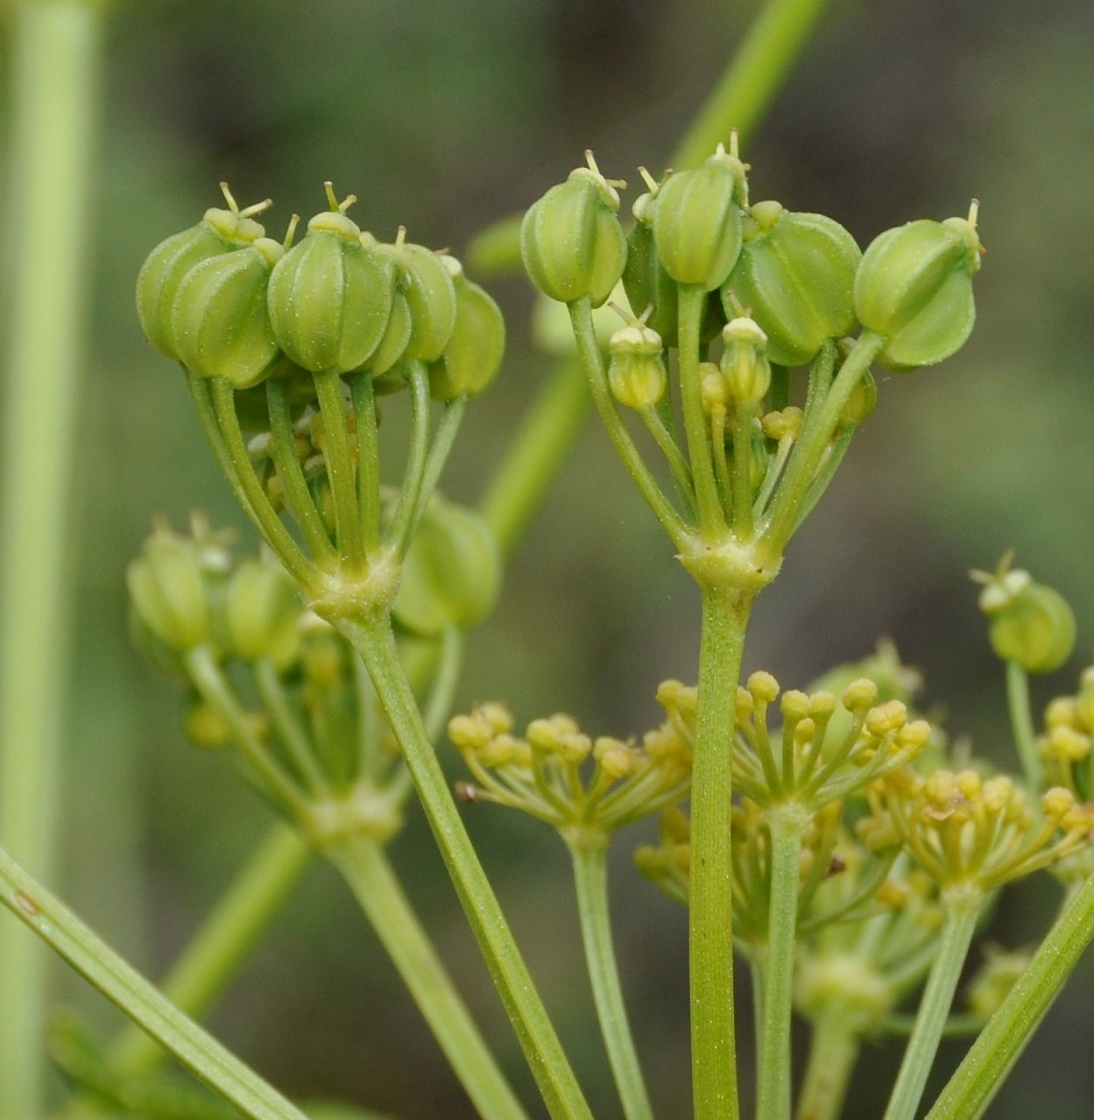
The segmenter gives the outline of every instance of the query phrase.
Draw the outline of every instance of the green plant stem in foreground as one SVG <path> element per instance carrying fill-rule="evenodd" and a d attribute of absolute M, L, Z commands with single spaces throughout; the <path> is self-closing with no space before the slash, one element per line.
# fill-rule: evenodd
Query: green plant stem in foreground
<path fill-rule="evenodd" d="M 520 1120 L 527 1115 L 496 1065 L 493 1057 L 414 914 L 383 851 L 378 843 L 361 837 L 331 851 L 328 856 L 339 869 L 377 933 L 407 987 L 483 1120 Z"/>
<path fill-rule="evenodd" d="M 275 823 L 161 983 L 163 993 L 181 1012 L 199 1019 L 233 977 L 312 859 L 312 853 L 293 828 Z M 164 1055 L 164 1050 L 145 1032 L 131 1025 L 119 1038 L 110 1053 L 111 1066 L 122 1074 L 139 1074 L 153 1068 Z"/>
<path fill-rule="evenodd" d="M 607 837 L 598 837 L 591 843 L 582 843 L 579 836 L 569 843 L 573 862 L 576 893 L 585 954 L 600 1027 L 626 1120 L 652 1120 L 652 1112 L 626 1012 L 613 945 L 608 903 L 607 876 Z"/>
<path fill-rule="evenodd" d="M 839 1120 L 848 1084 L 860 1050 L 858 1036 L 837 1013 L 817 1020 L 813 1025 L 811 1047 L 796 1115 L 797 1120 Z"/>
<path fill-rule="evenodd" d="M 914 1120 L 945 1026 L 954 995 L 983 904 L 982 893 L 971 888 L 964 894 L 944 901 L 945 915 L 935 958 L 931 968 L 898 1076 L 883 1120 Z"/>
<path fill-rule="evenodd" d="M 494 533 L 503 551 L 510 552 L 563 464 L 589 411 L 589 396 L 581 363 L 575 356 L 557 364 L 521 423 L 479 504 L 480 511 Z"/>
<path fill-rule="evenodd" d="M 791 1030 L 794 953 L 803 828 L 809 823 L 809 814 L 792 803 L 770 807 L 768 816 L 771 838 L 771 879 L 767 951 L 765 955 L 761 1031 L 759 1042 L 758 1120 L 789 1120 L 791 1098 Z"/>
<path fill-rule="evenodd" d="M 0 847 L 0 901 L 136 1023 L 141 1025 L 193 1072 L 252 1120 L 307 1120 L 303 1113 L 164 997 L 32 877 Z"/>
<path fill-rule="evenodd" d="M 702 587 L 703 609 L 691 806 L 691 835 L 692 851 L 689 916 L 689 956 L 694 1107 L 696 1120 L 735 1120 L 739 1115 L 733 997 L 732 877 L 729 815 L 732 798 L 731 754 L 735 723 L 736 692 L 751 598 L 735 589 Z"/>
<path fill-rule="evenodd" d="M 377 612 L 331 619 L 361 654 L 403 753 L 428 820 L 460 900 L 550 1114 L 556 1120 L 591 1120 L 591 1113 L 473 847 L 424 727 L 413 695 L 402 668 L 388 616 Z"/>
<path fill-rule="evenodd" d="M 96 134 L 101 16 L 97 5 L 68 0 L 13 4 L 12 115 L 13 148 L 10 158 L 7 282 L 10 336 L 5 353 L 0 514 L 0 837 L 29 865 L 48 875 L 54 849 L 59 756 L 64 714 L 71 612 L 67 609 L 68 493 L 76 444 L 74 432 L 81 358 L 88 236 L 96 226 L 88 218 L 94 185 L 93 150 Z M 0 1117 L 11 1120 L 40 1116 L 41 1078 L 44 1066 L 45 952 L 15 923 L 4 919 L 0 929 Z"/>
<path fill-rule="evenodd" d="M 1071 899 L 1034 954 L 1028 965 L 975 1041 L 927 1115 L 926 1120 L 976 1120 L 984 1114 L 1085 950 L 1094 938 L 1094 881 L 1094 877 L 1087 879 Z"/>
<path fill-rule="evenodd" d="M 719 142 L 726 142 L 731 129 L 735 127 L 742 136 L 750 134 L 784 80 L 789 68 L 808 40 L 811 32 L 829 0 L 768 0 L 753 23 L 720 82 L 710 96 L 673 155 L 671 165 L 678 170 L 696 166 L 711 154 Z"/>

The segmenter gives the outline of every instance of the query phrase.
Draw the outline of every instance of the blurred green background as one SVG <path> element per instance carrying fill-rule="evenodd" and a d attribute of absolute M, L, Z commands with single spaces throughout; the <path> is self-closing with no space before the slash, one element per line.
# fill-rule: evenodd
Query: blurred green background
<path fill-rule="evenodd" d="M 242 204 L 271 195 L 276 205 L 269 227 L 323 207 L 322 180 L 360 195 L 354 218 L 386 240 L 404 223 L 415 241 L 460 252 L 477 229 L 531 202 L 593 148 L 605 173 L 634 178 L 637 163 L 660 169 L 758 6 L 714 0 L 492 0 L 314 0 L 305 6 L 271 0 L 119 0 L 108 19 L 89 366 L 83 391 L 75 500 L 76 666 L 67 748 L 62 895 L 142 969 L 160 973 L 267 826 L 267 812 L 219 761 L 188 749 L 178 731 L 177 690 L 140 663 L 126 641 L 123 571 L 158 512 L 181 524 L 193 506 L 246 531 L 203 443 L 179 373 L 143 343 L 131 303 L 142 257 L 163 237 L 195 222 L 227 179 Z M 928 702 L 946 713 L 947 726 L 1005 765 L 1010 761 L 1001 672 L 989 653 L 967 569 L 993 566 L 1005 548 L 1075 604 L 1081 633 L 1073 665 L 1036 686 L 1037 704 L 1072 685 L 1094 642 L 1094 196 L 1094 7 L 1080 0 L 836 1 L 743 156 L 752 164 L 752 195 L 836 217 L 864 244 L 884 228 L 912 218 L 963 215 L 975 194 L 987 253 L 977 287 L 979 321 L 971 342 L 943 367 L 882 381 L 879 408 L 860 433 L 837 482 L 793 545 L 781 579 L 758 603 L 747 662 L 799 687 L 836 662 L 861 658 L 885 634 L 926 674 Z M 629 735 L 654 721 L 656 681 L 696 674 L 698 599 L 597 428 L 591 425 L 512 561 L 497 617 L 474 634 L 461 703 L 505 697 L 521 721 L 566 708 L 591 731 Z M 470 1109 L 365 924 L 331 870 L 315 866 L 212 1019 L 213 1030 L 291 1095 L 341 1097 L 410 1117 L 470 1117 Z M 618 1114 L 592 1017 L 563 847 L 539 826 L 483 807 L 468 818 L 600 1118 Z M 614 888 L 618 948 L 656 1107 L 669 1119 L 689 1114 L 684 913 L 632 874 L 628 852 L 647 835 L 639 828 L 620 837 Z M 1089 1116 L 1093 1076 L 1090 962 L 1085 963 L 991 1114 Z M 491 286 L 510 317 L 511 344 L 502 378 L 471 412 L 444 486 L 454 498 L 475 501 L 548 364 L 529 349 L 527 285 L 509 281 Z M 522 1087 L 529 1079 L 420 818 L 414 816 L 393 854 L 445 955 Z M 992 935 L 1009 946 L 1035 939 L 1054 894 L 1046 881 L 1001 908 Z M 864 1058 L 879 1065 L 853 1087 L 849 1117 L 876 1117 L 899 1052 L 879 1047 Z M 104 1027 L 114 1014 L 59 969 L 58 988 Z M 3 210 L 8 228 L 20 220 L 17 191 Z"/>

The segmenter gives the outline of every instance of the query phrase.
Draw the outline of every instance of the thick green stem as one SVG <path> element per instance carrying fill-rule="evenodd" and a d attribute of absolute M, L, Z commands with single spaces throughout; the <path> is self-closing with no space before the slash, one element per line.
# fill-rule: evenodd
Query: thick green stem
<path fill-rule="evenodd" d="M 982 895 L 976 890 L 951 897 L 944 902 L 945 916 L 935 956 L 900 1070 L 883 1120 L 914 1120 L 946 1023 L 960 976 L 983 904 Z"/>
<path fill-rule="evenodd" d="M 69 0 L 42 0 L 14 5 L 10 206 L 6 288 L 11 296 L 2 411 L 3 485 L 0 503 L 0 836 L 28 864 L 45 875 L 52 864 L 55 837 L 58 767 L 65 703 L 70 626 L 67 582 L 69 487 L 77 444 L 74 431 L 83 358 L 84 292 L 89 234 L 97 227 L 88 217 L 94 185 L 93 149 L 96 138 L 101 17 L 97 5 Z M 44 1063 L 45 973 L 47 955 L 16 923 L 0 920 L 0 1118 L 18 1120 L 42 1115 L 40 1096 Z"/>
<path fill-rule="evenodd" d="M 691 804 L 690 969 L 693 1084 L 696 1120 L 735 1120 L 739 1116 L 733 998 L 732 861 L 730 838 L 730 813 L 732 793 L 731 759 L 735 722 L 736 693 L 751 598 L 742 592 L 718 586 L 704 586 L 702 629 Z"/>
<path fill-rule="evenodd" d="M 329 852 L 329 857 L 345 878 L 481 1117 L 485 1120 L 521 1120 L 526 1114 L 501 1072 L 405 896 L 380 844 L 359 837 Z"/>
<path fill-rule="evenodd" d="M 427 817 L 459 897 L 552 1118 L 592 1118 L 570 1066 L 468 836 L 445 777 L 426 734 L 412 692 L 403 672 L 388 617 L 379 613 L 363 613 L 357 616 L 331 619 L 341 632 L 350 640 L 365 661 L 389 721 L 400 744 Z"/>
<path fill-rule="evenodd" d="M 927 1116 L 927 1120 L 976 1120 L 984 1114 L 1085 950 L 1094 938 L 1094 878 L 1088 878 L 1071 899 L 1034 954 L 1028 965 L 967 1053 Z"/>
<path fill-rule="evenodd" d="M 795 1120 L 839 1120 L 849 1081 L 860 1051 L 859 1037 L 842 1016 L 834 1013 L 818 1019 L 813 1026 L 810 1052 Z"/>
<path fill-rule="evenodd" d="M 295 830 L 279 823 L 273 826 L 159 985 L 164 995 L 185 1014 L 200 1019 L 236 973 L 311 861 L 311 852 Z M 148 1072 L 165 1054 L 153 1038 L 135 1026 L 130 1026 L 119 1038 L 111 1053 L 111 1064 L 118 1072 L 130 1075 Z"/>
<path fill-rule="evenodd" d="M 0 847 L 0 900 L 3 904 L 135 1022 L 139 1024 L 207 1084 L 252 1120 L 306 1120 L 304 1114 L 162 995 L 76 917 Z"/>
<path fill-rule="evenodd" d="M 784 81 L 787 71 L 801 51 L 828 0 L 768 0 L 720 81 L 674 154 L 671 165 L 679 170 L 696 166 L 711 154 L 719 142 L 725 142 L 735 126 L 742 135 L 749 134 Z"/>
<path fill-rule="evenodd" d="M 1031 790 L 1041 790 L 1044 778 L 1043 766 L 1037 752 L 1036 733 L 1031 712 L 1028 673 L 1017 661 L 1008 661 L 1006 665 L 1006 676 L 1008 707 L 1014 737 L 1020 761 Z"/>
<path fill-rule="evenodd" d="M 796 805 L 773 806 L 768 813 L 771 842 L 771 881 L 762 1024 L 759 1051 L 758 1120 L 789 1120 L 792 1078 L 790 1041 L 795 940 L 803 828 L 809 823 L 808 813 L 799 812 Z"/>
<path fill-rule="evenodd" d="M 494 532 L 504 552 L 510 551 L 539 505 L 565 460 L 588 414 L 589 395 L 581 362 L 575 357 L 562 360 L 555 367 L 516 431 L 480 502 L 480 511 Z"/>
<path fill-rule="evenodd" d="M 586 961 L 601 1031 L 626 1120 L 652 1120 L 652 1112 L 625 1007 L 612 939 L 607 887 L 606 838 L 590 844 L 578 836 L 569 845 L 573 859 L 576 893 Z"/>

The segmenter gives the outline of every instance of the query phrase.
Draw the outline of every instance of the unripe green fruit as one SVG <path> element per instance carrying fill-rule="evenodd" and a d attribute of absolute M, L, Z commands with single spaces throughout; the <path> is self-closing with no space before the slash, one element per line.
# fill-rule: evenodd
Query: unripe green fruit
<path fill-rule="evenodd" d="M 457 311 L 456 294 L 450 272 L 441 256 L 424 246 L 397 241 L 394 245 L 376 244 L 376 250 L 389 258 L 398 270 L 410 313 L 411 329 L 404 356 L 428 362 L 437 360 L 447 344 L 455 324 Z"/>
<path fill-rule="evenodd" d="M 661 184 L 653 211 L 653 227 L 658 256 L 668 275 L 678 283 L 699 285 L 709 292 L 720 286 L 732 269 L 741 250 L 742 238 L 742 206 L 747 205 L 747 189 L 744 166 L 735 154 L 728 154 L 720 147 L 700 168 L 673 174 Z"/>
<path fill-rule="evenodd" d="M 979 268 L 981 247 L 975 227 L 975 203 L 968 219 L 953 218 L 941 223 L 928 220 L 915 221 L 880 234 L 866 250 L 855 278 L 854 295 L 856 314 L 863 326 L 884 336 L 887 342 L 877 360 L 889 369 L 900 371 L 937 363 L 952 355 L 967 340 L 976 316 L 971 281 Z"/>
<path fill-rule="evenodd" d="M 141 623 L 157 639 L 172 651 L 184 653 L 205 643 L 211 636 L 211 618 L 200 553 L 195 542 L 166 530 L 157 530 L 145 543 L 139 556 L 127 568 L 126 579 L 132 605 Z"/>
<path fill-rule="evenodd" d="M 191 268 L 177 288 L 171 319 L 171 337 L 181 361 L 195 373 L 207 378 L 226 377 L 237 390 L 257 385 L 269 375 L 281 355 L 267 312 L 267 288 L 271 270 L 284 253 L 283 246 L 267 238 L 258 238 L 247 248 L 209 258 Z"/>
<path fill-rule="evenodd" d="M 1028 572 L 1013 569 L 997 575 L 981 593 L 979 605 L 990 620 L 989 635 L 994 652 L 1003 660 L 1016 662 L 1029 673 L 1045 673 L 1053 671 L 1064 664 L 1072 652 L 1076 634 L 1075 617 L 1066 600 L 1054 589 L 1033 582 Z"/>
<path fill-rule="evenodd" d="M 280 259 L 269 278 L 268 300 L 270 320 L 277 343 L 295 363 L 312 372 L 336 370 L 343 373 L 364 367 L 382 342 L 392 309 L 396 268 L 389 257 L 361 243 L 359 228 L 339 210 L 318 214 L 310 220 L 307 236 Z"/>
<path fill-rule="evenodd" d="M 179 355 L 172 338 L 172 317 L 177 289 L 191 269 L 207 259 L 250 245 L 266 234 L 263 226 L 249 216 L 266 208 L 268 201 L 239 212 L 226 186 L 221 184 L 232 210 L 210 208 L 196 225 L 164 240 L 148 255 L 139 273 L 136 288 L 137 311 L 144 334 L 158 350 L 172 360 L 179 360 Z"/>
<path fill-rule="evenodd" d="M 610 354 L 608 372 L 609 383 L 612 394 L 618 402 L 628 408 L 639 409 L 657 404 L 664 396 L 668 380 L 661 335 L 641 321 L 635 321 L 612 334 L 609 348 Z"/>
<path fill-rule="evenodd" d="M 231 577 L 225 590 L 224 621 L 228 645 L 232 654 L 246 662 L 269 659 L 279 672 L 283 672 L 298 659 L 301 643 L 300 619 L 303 609 L 296 583 L 278 563 L 267 560 L 247 559 L 240 563 Z"/>
<path fill-rule="evenodd" d="M 871 371 L 866 371 L 860 382 L 856 385 L 840 413 L 839 426 L 844 427 L 860 424 L 871 415 L 876 406 L 878 395 L 877 383 Z"/>
<path fill-rule="evenodd" d="M 521 228 L 521 253 L 525 269 L 535 285 L 552 299 L 567 303 L 587 297 L 594 308 L 605 302 L 622 275 L 627 253 L 626 240 L 618 220 L 619 198 L 614 185 L 599 173 L 589 154 L 590 167 L 574 169 L 565 183 L 554 186 L 526 212 Z"/>
<path fill-rule="evenodd" d="M 470 627 L 482 620 L 494 606 L 500 588 L 501 558 L 497 542 L 484 520 L 474 511 L 436 496 L 430 503 L 404 559 L 402 581 L 392 612 L 395 619 L 406 629 L 425 635 L 438 635 L 449 625 Z"/>
<path fill-rule="evenodd" d="M 779 365 L 794 366 L 810 363 L 828 339 L 841 337 L 852 331 L 856 322 L 853 295 L 856 270 L 862 255 L 852 236 L 838 223 L 822 215 L 788 212 L 778 202 L 763 202 L 753 206 L 745 223 L 741 254 L 723 288 L 723 301 L 729 301 L 731 291 L 767 334 L 769 359 Z M 727 316 L 733 314 L 731 306 L 726 307 Z"/>
<path fill-rule="evenodd" d="M 493 380 L 500 368 L 505 346 L 505 323 L 500 309 L 493 299 L 483 288 L 467 279 L 458 261 L 448 256 L 442 257 L 452 276 L 456 296 L 457 312 L 453 330 L 441 358 L 429 366 L 431 394 L 435 399 L 450 400 L 465 394 L 472 396 L 482 392 Z"/>
<path fill-rule="evenodd" d="M 722 331 L 725 348 L 720 365 L 729 393 L 735 401 L 746 403 L 756 403 L 763 399 L 770 385 L 771 369 L 766 353 L 767 340 L 763 331 L 753 319 L 746 317 L 739 317 L 731 320 Z"/>
<path fill-rule="evenodd" d="M 369 368 L 375 381 L 397 365 L 404 355 L 411 336 L 412 325 L 410 308 L 407 299 L 396 283 L 391 311 L 384 335 L 369 363 Z"/>
<path fill-rule="evenodd" d="M 647 212 L 651 221 L 637 220 L 627 240 L 627 258 L 622 280 L 629 305 L 638 314 L 645 313 L 646 309 L 653 307 L 645 322 L 660 335 L 666 347 L 678 347 L 678 290 L 676 284 L 663 267 L 657 254 L 652 227 L 652 202 L 640 208 L 636 201 L 634 213 Z M 708 296 L 700 333 L 700 343 L 706 343 L 716 337 L 724 325 L 726 320 L 719 302 L 715 296 Z"/>

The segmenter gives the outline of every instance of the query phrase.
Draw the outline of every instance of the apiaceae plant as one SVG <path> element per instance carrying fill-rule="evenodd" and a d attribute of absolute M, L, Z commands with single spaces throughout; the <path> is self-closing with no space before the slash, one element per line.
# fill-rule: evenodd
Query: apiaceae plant
<path fill-rule="evenodd" d="M 469 631 L 495 609 L 507 550 L 555 467 L 539 429 L 505 464 L 492 498 L 475 509 L 444 495 L 444 468 L 466 412 L 504 368 L 505 324 L 498 304 L 451 253 L 365 231 L 332 186 L 301 237 L 293 217 L 282 240 L 266 235 L 268 201 L 241 208 L 223 183 L 224 205 L 152 248 L 136 282 L 137 315 L 147 340 L 180 369 L 211 452 L 260 542 L 250 550 L 197 513 L 183 531 L 160 521 L 126 571 L 133 640 L 153 668 L 179 679 L 185 734 L 197 748 L 218 753 L 284 821 L 157 991 L 1 849 L 0 901 L 119 1005 L 136 1026 L 109 1046 L 78 1023 L 56 1025 L 52 1053 L 72 1089 L 58 1116 L 301 1118 L 305 1114 L 196 1024 L 314 852 L 334 865 L 369 920 L 476 1111 L 486 1120 L 582 1120 L 610 1109 L 588 1100 L 466 829 L 467 814 L 518 810 L 556 831 L 570 858 L 588 980 L 621 1113 L 629 1120 L 655 1117 L 613 944 L 607 854 L 635 821 L 655 820 L 656 838 L 634 850 L 634 869 L 687 911 L 692 1099 L 670 1115 L 733 1120 L 741 1115 L 734 970 L 751 974 L 756 1120 L 837 1120 L 868 1043 L 889 1035 L 907 1038 L 883 1120 L 966 1120 L 983 1115 L 1094 932 L 1094 666 L 1035 719 L 1027 678 L 1061 668 L 1075 646 L 1075 616 L 1062 596 L 1004 558 L 994 572 L 974 572 L 991 646 L 1004 665 L 1017 756 L 1009 774 L 951 744 L 938 719 L 917 707 L 918 680 L 890 645 L 795 688 L 741 666 L 751 611 L 885 391 L 883 374 L 911 374 L 949 359 L 970 337 L 982 251 L 977 202 L 956 218 L 909 220 L 862 247 L 836 220 L 756 198 L 763 174 L 746 163 L 726 105 L 724 127 L 703 158 L 642 180 L 632 203 L 592 156 L 539 198 L 499 241 L 573 335 L 563 374 L 576 368 L 620 460 L 695 586 L 703 609 L 697 681 L 664 680 L 655 696 L 664 718 L 639 738 L 587 730 L 562 711 L 519 722 L 500 698 L 453 710 Z M 389 857 L 409 814 L 421 812 L 429 826 L 532 1075 L 539 1100 L 521 1100 L 417 915 Z M 1059 882 L 1058 911 L 1031 952 L 994 950 L 964 987 L 971 948 L 1005 886 L 1043 871 Z M 924 1097 L 941 1040 L 948 1032 L 972 1039 L 962 1063 L 934 1100 Z M 397 479 L 380 417 L 395 395 L 406 396 L 410 430 Z M 795 1018 L 809 1028 L 803 1062 L 791 1046 Z M 164 1068 L 168 1053 L 206 1085 Z"/>

